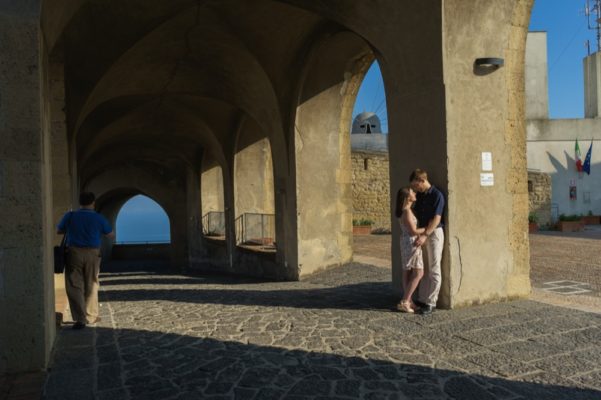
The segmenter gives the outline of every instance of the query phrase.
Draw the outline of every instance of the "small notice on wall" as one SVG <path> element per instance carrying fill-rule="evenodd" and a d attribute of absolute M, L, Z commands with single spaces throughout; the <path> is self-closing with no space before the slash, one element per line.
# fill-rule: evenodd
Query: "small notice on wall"
<path fill-rule="evenodd" d="M 492 153 L 490 152 L 482 152 L 482 171 L 492 171 Z"/>
<path fill-rule="evenodd" d="M 480 182 L 481 186 L 493 186 L 494 184 L 494 174 L 492 173 L 481 173 L 480 176 Z"/>

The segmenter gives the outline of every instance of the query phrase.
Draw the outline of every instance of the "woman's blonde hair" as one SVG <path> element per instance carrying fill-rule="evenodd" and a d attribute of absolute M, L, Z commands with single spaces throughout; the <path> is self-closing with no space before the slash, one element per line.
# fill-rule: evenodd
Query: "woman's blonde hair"
<path fill-rule="evenodd" d="M 409 197 L 411 191 L 411 187 L 403 187 L 398 191 L 397 195 L 396 206 L 396 210 L 395 215 L 396 213 L 397 218 L 401 218 L 402 212 L 406 205 L 407 200 Z"/>

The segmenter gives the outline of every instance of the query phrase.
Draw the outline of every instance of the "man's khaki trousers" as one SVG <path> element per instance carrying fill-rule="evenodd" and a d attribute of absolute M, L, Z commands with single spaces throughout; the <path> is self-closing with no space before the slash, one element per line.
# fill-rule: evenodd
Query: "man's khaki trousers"
<path fill-rule="evenodd" d="M 98 304 L 99 272 L 101 260 L 100 256 L 100 252 L 98 248 L 87 248 L 69 247 L 69 254 L 65 272 L 65 282 L 67 295 L 73 319 L 76 322 L 85 323 L 94 323 L 98 316 Z"/>
<path fill-rule="evenodd" d="M 441 273 L 441 265 L 444 242 L 444 233 L 443 229 L 439 227 L 434 230 L 428 238 L 422 247 L 424 256 L 424 275 L 419 285 L 418 292 L 418 300 L 425 304 L 435 307 L 437 302 L 442 280 Z"/>

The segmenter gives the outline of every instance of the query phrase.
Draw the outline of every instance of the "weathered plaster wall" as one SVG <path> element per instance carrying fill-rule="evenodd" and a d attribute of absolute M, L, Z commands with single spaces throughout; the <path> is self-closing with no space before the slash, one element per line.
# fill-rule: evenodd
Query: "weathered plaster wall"
<path fill-rule="evenodd" d="M 351 155 L 352 173 L 353 213 L 353 219 L 368 219 L 374 221 L 372 229 L 390 229 L 391 220 L 389 183 L 389 161 L 387 153 L 364 152 L 359 152 L 353 151 Z"/>
<path fill-rule="evenodd" d="M 236 212 L 236 216 L 246 213 L 274 214 L 275 210 L 274 203 L 273 171 L 271 149 L 268 138 L 263 138 L 243 148 L 235 154 L 235 169 L 236 173 L 235 180 Z"/>
<path fill-rule="evenodd" d="M 482 0 L 467 2 L 457 0 L 444 2 L 444 42 L 448 163 L 449 169 L 447 247 L 450 270 L 445 290 L 450 292 L 450 306 L 458 306 L 498 299 L 527 296 L 530 292 L 527 229 L 528 199 L 525 148 L 524 109 L 524 52 L 531 1 L 515 1 L 493 2 Z M 493 160 L 494 186 L 480 186 L 481 152 L 491 152 Z M 505 59 L 505 67 L 495 71 L 475 71 L 474 60 L 479 57 L 500 57 Z M 475 40 L 464 40 L 467 31 Z"/>
<path fill-rule="evenodd" d="M 224 200 L 223 175 L 222 168 L 217 165 L 206 165 L 204 161 L 203 162 L 200 185 L 201 189 L 201 194 L 202 214 L 203 216 L 209 212 L 214 211 L 224 211 Z"/>
<path fill-rule="evenodd" d="M 55 336 L 54 319 L 54 300 L 51 258 L 52 224 L 50 133 L 46 52 L 39 28 L 39 4 L 36 0 L 25 3 L 6 2 L 0 3 L 0 53 L 4 62 L 0 63 L 0 184 L 0 289 L 0 312 L 3 322 L 0 326 L 0 373 L 15 371 L 40 370 L 46 366 Z"/>
<path fill-rule="evenodd" d="M 549 174 L 532 171 L 528 171 L 529 203 L 529 213 L 535 213 L 538 220 L 537 222 L 539 226 L 544 226 L 548 225 L 552 222 L 551 215 L 551 188 L 552 190 L 551 178 Z"/>

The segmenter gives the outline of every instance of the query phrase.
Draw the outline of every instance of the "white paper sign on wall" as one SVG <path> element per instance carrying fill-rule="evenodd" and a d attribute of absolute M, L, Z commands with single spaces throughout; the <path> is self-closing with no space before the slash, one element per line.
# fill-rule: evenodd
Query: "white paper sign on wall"
<path fill-rule="evenodd" d="M 494 184 L 494 174 L 492 173 L 481 173 L 480 176 L 480 185 L 483 186 L 493 186 Z"/>
<path fill-rule="evenodd" d="M 492 165 L 492 153 L 490 152 L 482 152 L 482 171 L 491 171 L 493 170 Z"/>

